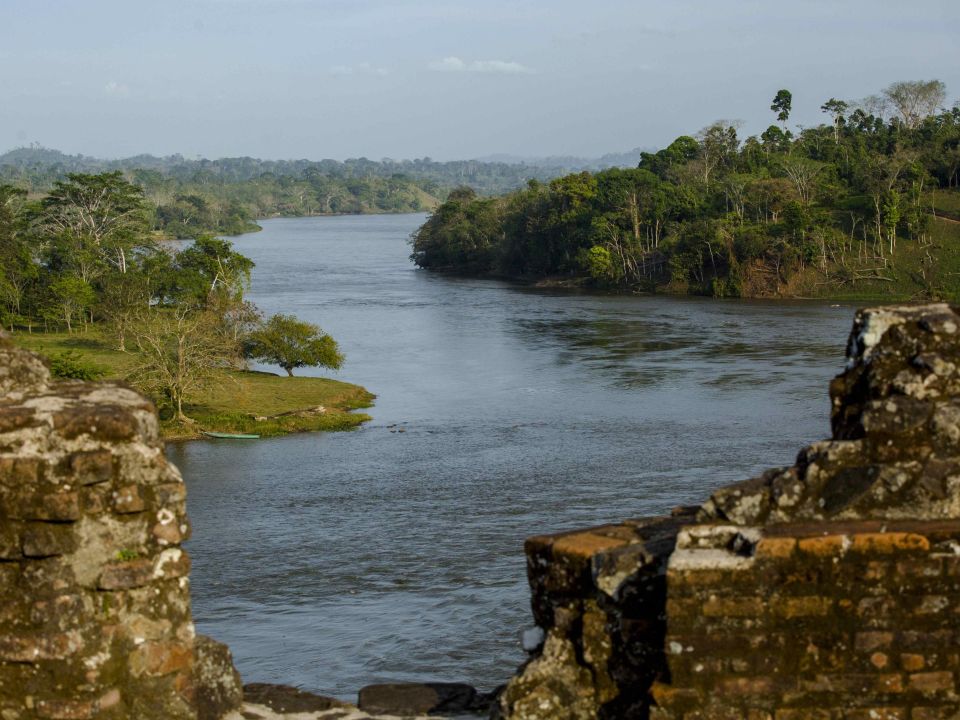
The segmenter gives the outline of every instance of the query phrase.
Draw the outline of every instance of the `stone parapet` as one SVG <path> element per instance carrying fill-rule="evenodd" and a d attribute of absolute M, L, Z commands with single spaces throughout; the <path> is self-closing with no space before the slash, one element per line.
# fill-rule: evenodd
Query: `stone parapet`
<path fill-rule="evenodd" d="M 172 720 L 197 718 L 195 670 L 195 632 L 191 617 L 188 574 L 191 562 L 180 544 L 189 536 L 184 482 L 176 468 L 165 460 L 154 406 L 128 387 L 107 383 L 53 382 L 39 357 L 12 347 L 0 338 L 0 607 L 0 716 L 1 720 L 117 718 Z M 222 715 L 227 707 L 207 711 L 206 718 Z"/>

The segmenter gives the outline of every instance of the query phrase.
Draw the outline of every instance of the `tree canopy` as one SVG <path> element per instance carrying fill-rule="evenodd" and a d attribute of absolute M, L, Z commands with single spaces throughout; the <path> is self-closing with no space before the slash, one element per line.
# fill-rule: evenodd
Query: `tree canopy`
<path fill-rule="evenodd" d="M 266 363 L 281 366 L 292 378 L 294 369 L 308 366 L 338 369 L 343 365 L 344 358 L 333 338 L 324 332 L 316 325 L 302 321 L 291 315 L 277 314 L 251 333 L 245 342 L 245 353 L 247 357 Z"/>
<path fill-rule="evenodd" d="M 770 106 L 783 126 L 773 125 L 758 136 L 740 137 L 736 122 L 716 121 L 694 135 L 682 135 L 662 151 L 642 153 L 638 167 L 568 175 L 496 198 L 479 197 L 466 190 L 453 193 L 412 237 L 412 260 L 422 268 L 481 274 L 531 277 L 560 276 L 605 286 L 725 295 L 781 295 L 808 288 L 817 293 L 867 282 L 891 283 L 894 270 L 910 275 L 910 285 L 926 296 L 958 296 L 957 273 L 937 260 L 932 208 L 945 191 L 960 186 L 960 105 L 944 111 L 945 88 L 940 81 L 894 83 L 881 94 L 858 102 L 828 98 L 820 107 L 831 123 L 792 132 L 786 125 L 793 109 L 791 92 L 780 89 Z"/>

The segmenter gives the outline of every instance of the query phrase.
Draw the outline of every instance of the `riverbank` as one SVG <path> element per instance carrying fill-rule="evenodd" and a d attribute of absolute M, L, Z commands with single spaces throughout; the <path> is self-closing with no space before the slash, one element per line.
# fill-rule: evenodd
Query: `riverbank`
<path fill-rule="evenodd" d="M 759 265 L 753 269 L 753 281 L 745 284 L 735 293 L 729 290 L 714 296 L 755 300 L 813 300 L 833 302 L 884 303 L 942 301 L 960 302 L 960 208 L 960 194 L 955 194 L 949 209 L 942 209 L 938 202 L 937 215 L 931 216 L 928 239 L 922 243 L 900 242 L 895 257 L 872 258 L 870 262 L 851 260 L 847 265 L 831 262 L 824 266 L 814 260 L 778 283 L 770 282 L 768 269 Z M 619 287 L 599 285 L 588 274 L 568 275 L 525 275 L 497 272 L 475 272 L 455 267 L 431 268 L 430 272 L 454 277 L 495 279 L 547 290 L 565 290 L 620 295 L 710 296 L 687 283 L 678 283 L 666 273 L 641 287 Z"/>
<path fill-rule="evenodd" d="M 353 411 L 371 406 L 375 396 L 363 387 L 327 378 L 305 377 L 284 377 L 266 372 L 236 370 L 227 372 L 220 381 L 190 396 L 184 410 L 193 423 L 178 423 L 161 413 L 161 429 L 165 440 L 188 440 L 202 438 L 204 431 L 253 434 L 268 437 L 308 431 L 335 431 L 352 429 L 369 420 L 371 416 Z M 68 355 L 76 361 L 95 370 L 106 380 L 123 380 L 137 364 L 136 353 L 117 351 L 95 328 L 73 333 L 18 333 L 12 336 L 14 343 L 52 358 Z"/>

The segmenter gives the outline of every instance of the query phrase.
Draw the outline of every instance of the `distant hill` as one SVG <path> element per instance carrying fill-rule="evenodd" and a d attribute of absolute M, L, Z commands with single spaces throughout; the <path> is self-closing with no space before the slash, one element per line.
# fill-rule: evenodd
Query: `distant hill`
<path fill-rule="evenodd" d="M 523 187 L 532 179 L 547 181 L 571 172 L 621 166 L 634 167 L 639 161 L 641 149 L 594 159 L 570 157 L 482 159 L 438 162 L 428 158 L 405 160 L 355 158 L 342 161 L 328 159 L 266 160 L 248 157 L 210 159 L 188 159 L 179 154 L 161 157 L 146 154 L 115 160 L 106 160 L 83 155 L 70 155 L 54 149 L 33 146 L 14 149 L 0 155 L 0 180 L 11 181 L 36 192 L 44 192 L 57 180 L 72 172 L 135 171 L 152 171 L 181 182 L 200 182 L 237 183 L 268 177 L 304 179 L 321 176 L 337 180 L 366 179 L 409 179 L 431 196 L 444 197 L 453 188 L 466 185 L 482 195 L 495 195 Z"/>
<path fill-rule="evenodd" d="M 642 153 L 651 149 L 638 147 L 629 151 L 618 153 L 608 153 L 598 158 L 589 158 L 577 156 L 519 156 L 507 154 L 495 154 L 477 158 L 477 162 L 492 163 L 498 163 L 540 168 L 563 169 L 565 173 L 587 170 L 595 171 L 615 167 L 635 167 L 640 163 Z"/>

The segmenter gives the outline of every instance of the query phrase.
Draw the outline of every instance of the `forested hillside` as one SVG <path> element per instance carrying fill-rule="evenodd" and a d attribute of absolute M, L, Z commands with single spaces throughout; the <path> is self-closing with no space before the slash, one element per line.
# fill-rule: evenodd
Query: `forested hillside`
<path fill-rule="evenodd" d="M 606 167 L 638 154 L 612 155 L 593 161 L 581 158 L 547 158 L 535 165 L 518 162 L 490 162 L 476 160 L 437 162 L 428 158 L 406 161 L 355 159 L 345 161 L 263 160 L 247 157 L 212 160 L 190 160 L 178 155 L 160 158 L 148 155 L 108 161 L 35 146 L 13 150 L 0 156 L 0 181 L 15 185 L 35 196 L 44 194 L 72 173 L 93 174 L 116 171 L 143 188 L 153 215 L 153 227 L 177 238 L 194 237 L 205 232 L 230 235 L 257 230 L 255 219 L 263 217 L 431 211 L 455 187 L 468 186 L 480 194 L 497 194 L 521 188 L 531 179 L 546 181 L 582 167 Z"/>
<path fill-rule="evenodd" d="M 250 158 L 215 160 L 186 160 L 179 156 L 160 158 L 146 155 L 114 161 L 103 161 L 82 156 L 69 156 L 54 150 L 36 147 L 17 149 L 0 156 L 0 181 L 19 187 L 33 196 L 43 195 L 71 174 L 96 174 L 115 171 L 143 189 L 153 228 L 175 238 L 190 238 L 205 233 L 232 235 L 258 230 L 255 220 L 263 217 L 404 212 L 415 212 L 435 208 L 444 192 L 433 180 L 416 180 L 400 173 L 386 173 L 381 164 L 361 160 L 349 163 L 293 161 L 263 161 Z"/>
<path fill-rule="evenodd" d="M 740 139 L 735 123 L 716 122 L 693 136 L 681 136 L 659 152 L 643 153 L 638 168 L 573 174 L 545 183 L 531 181 L 526 188 L 498 198 L 483 198 L 466 188 L 455 190 L 414 236 L 412 258 L 420 267 L 482 275 L 559 279 L 608 287 L 750 297 L 781 296 L 839 296 L 957 297 L 960 284 L 960 106 L 945 111 L 946 89 L 940 81 L 895 83 L 878 95 L 856 103 L 830 98 L 821 107 L 827 122 L 793 133 L 787 124 L 793 107 L 790 91 L 781 90 L 770 105 L 777 121 L 759 136 Z"/>

